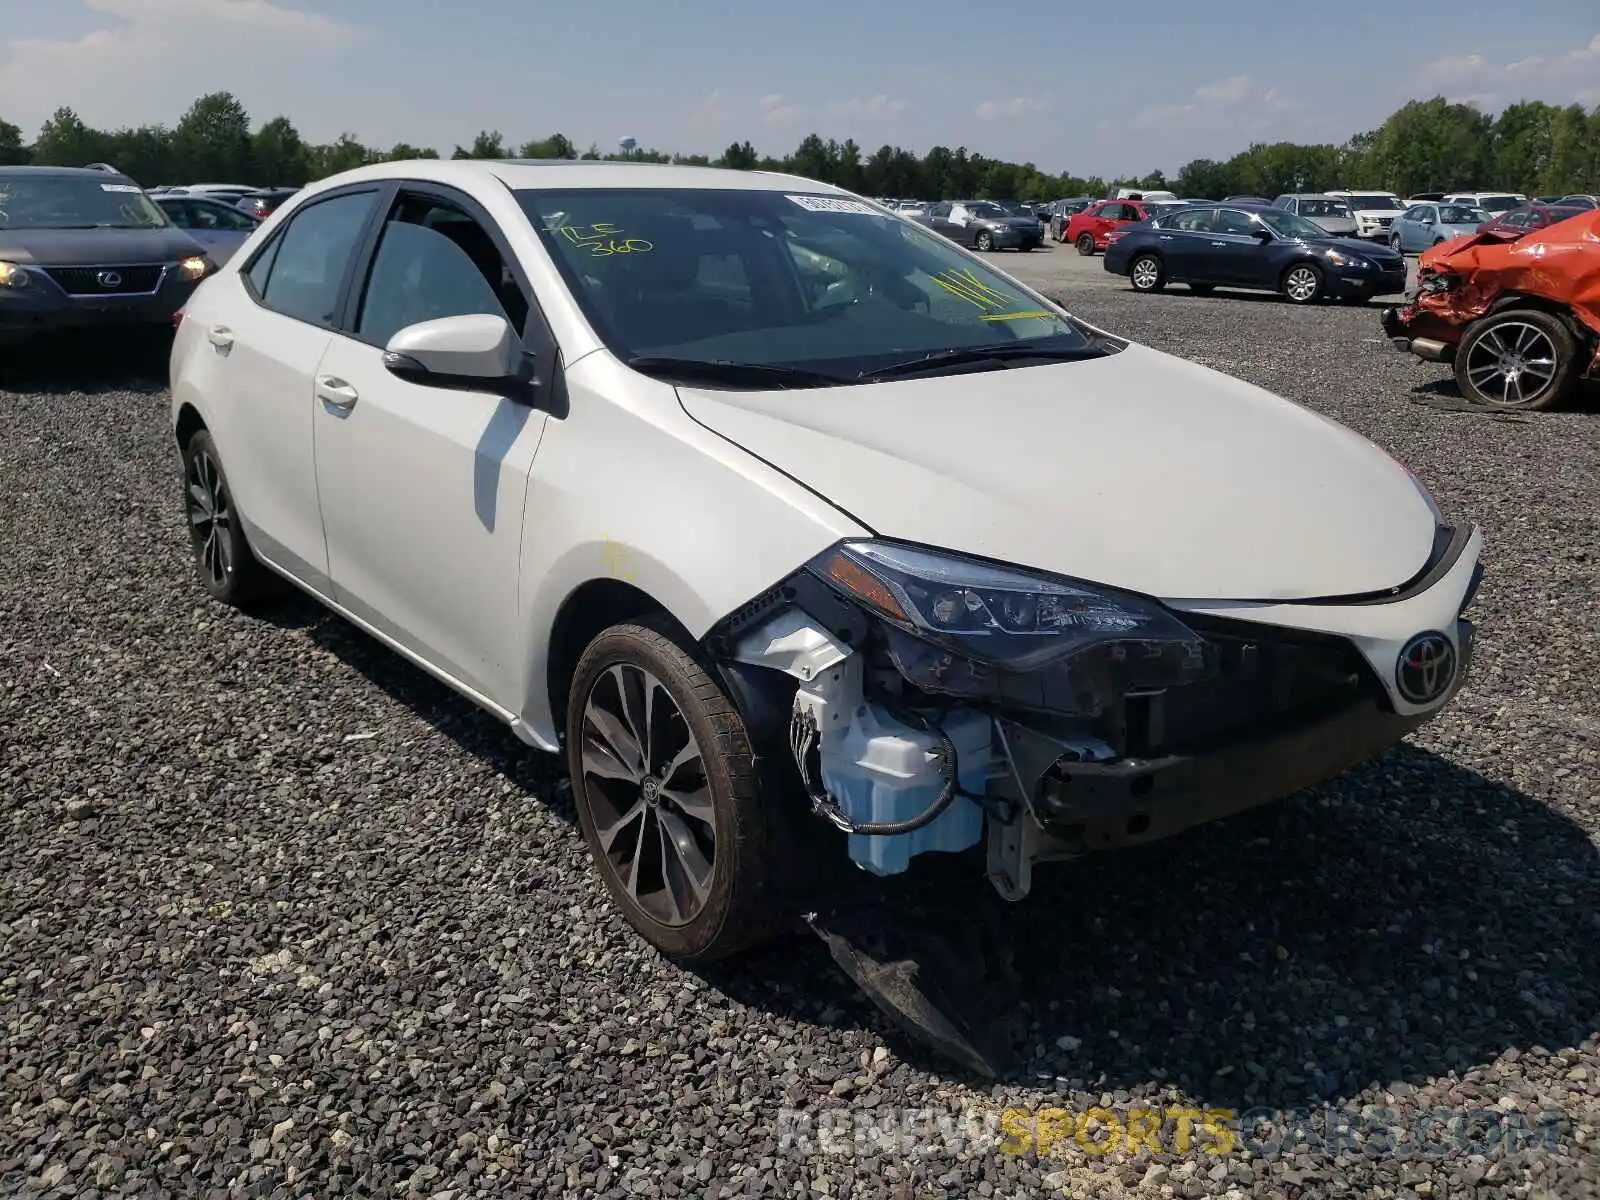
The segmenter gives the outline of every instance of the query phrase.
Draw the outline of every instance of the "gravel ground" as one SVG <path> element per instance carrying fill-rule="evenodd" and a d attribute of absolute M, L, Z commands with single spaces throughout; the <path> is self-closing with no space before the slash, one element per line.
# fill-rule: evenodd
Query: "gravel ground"
<path fill-rule="evenodd" d="M 811 940 L 797 939 L 702 976 L 665 964 L 614 917 L 588 864 L 554 766 L 394 656 L 303 602 L 256 621 L 203 601 L 189 573 L 159 368 L 142 374 L 113 353 L 11 363 L 0 397 L 0 972 L 0 1190 L 7 1194 L 712 1195 L 1582 1196 L 1597 1193 L 1600 1128 L 1600 639 L 1600 406 L 1518 420 L 1420 407 L 1445 375 L 1383 345 L 1374 308 L 1296 310 L 1270 299 L 1131 295 L 1093 261 L 1054 250 L 1004 260 L 1106 327 L 1264 385 L 1350 423 L 1415 469 L 1446 508 L 1479 520 L 1489 537 L 1476 676 L 1450 712 L 1378 762 L 1291 802 L 1132 852 L 1056 869 L 1014 915 L 1028 950 L 1025 1067 L 996 1087 L 959 1074 L 892 1035 Z M 1221 1149 L 1198 1134 L 1182 1153 L 1174 1108 L 1350 1110 L 1370 1104 L 1400 1143 L 1392 1152 L 1373 1129 L 1354 1143 Z M 1090 1154 L 1068 1136 L 1039 1150 L 980 1136 L 1007 1109 L 1164 1108 L 1160 1147 Z M 889 1122 L 924 1109 L 947 1122 L 906 1153 L 819 1135 L 844 1108 Z M 1553 1142 L 1507 1154 L 1502 1133 L 1554 1113 Z M 1475 1144 L 1449 1134 L 1440 1109 L 1474 1111 Z"/>

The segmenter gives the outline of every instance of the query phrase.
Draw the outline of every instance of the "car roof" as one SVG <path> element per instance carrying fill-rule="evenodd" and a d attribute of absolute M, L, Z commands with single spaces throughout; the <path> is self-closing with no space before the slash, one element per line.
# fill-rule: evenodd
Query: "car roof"
<path fill-rule="evenodd" d="M 415 159 L 391 161 L 360 167 L 320 180 L 304 189 L 308 194 L 351 183 L 395 179 L 415 179 L 464 186 L 494 181 L 514 190 L 535 190 L 612 188 L 659 188 L 693 190 L 744 190 L 789 191 L 847 196 L 851 194 L 829 184 L 784 173 L 656 163 L 558 159 L 442 160 Z"/>
<path fill-rule="evenodd" d="M 47 177 L 84 178 L 104 181 L 109 178 L 132 182 L 131 178 L 119 172 L 112 172 L 97 168 L 79 168 L 58 166 L 20 165 L 18 166 L 0 166 L 0 178 L 40 178 Z"/>

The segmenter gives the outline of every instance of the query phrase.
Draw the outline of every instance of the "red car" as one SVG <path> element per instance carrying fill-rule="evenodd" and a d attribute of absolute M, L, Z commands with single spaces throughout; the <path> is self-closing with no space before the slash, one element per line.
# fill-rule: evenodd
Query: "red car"
<path fill-rule="evenodd" d="M 1574 206 L 1532 204 L 1519 207 L 1501 214 L 1489 223 L 1479 227 L 1479 232 L 1502 237 L 1516 238 L 1580 214 L 1588 210 Z"/>
<path fill-rule="evenodd" d="M 1147 219 L 1150 214 L 1148 205 L 1144 201 L 1122 200 L 1105 200 L 1094 203 L 1072 217 L 1064 228 L 1060 241 L 1073 242 L 1081 255 L 1090 256 L 1107 248 L 1110 232 L 1121 226 Z"/>

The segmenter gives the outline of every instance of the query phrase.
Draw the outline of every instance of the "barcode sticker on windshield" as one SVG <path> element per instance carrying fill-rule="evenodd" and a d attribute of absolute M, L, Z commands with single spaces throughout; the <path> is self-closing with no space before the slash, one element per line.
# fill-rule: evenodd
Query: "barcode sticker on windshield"
<path fill-rule="evenodd" d="M 873 207 L 862 201 L 836 197 L 813 195 L 788 195 L 787 198 L 799 206 L 811 212 L 848 213 L 863 215 L 880 215 Z"/>
<path fill-rule="evenodd" d="M 125 184 L 101 184 L 100 186 L 103 191 L 113 193 L 139 193 L 141 189 L 137 185 Z"/>

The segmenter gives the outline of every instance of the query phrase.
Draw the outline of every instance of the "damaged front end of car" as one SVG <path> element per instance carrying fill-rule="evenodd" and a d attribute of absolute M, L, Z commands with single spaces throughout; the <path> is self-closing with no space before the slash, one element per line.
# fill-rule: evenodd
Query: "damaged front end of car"
<path fill-rule="evenodd" d="M 1035 866 L 1152 840 L 1289 795 L 1380 753 L 1437 711 L 1399 712 L 1367 659 L 1348 638 L 1173 609 L 1140 595 L 889 541 L 865 540 L 840 543 L 715 627 L 707 642 L 714 657 L 792 680 L 787 736 L 791 770 L 816 816 L 843 834 L 849 860 L 869 876 L 895 877 L 928 852 L 981 854 L 987 880 L 1000 898 L 1015 903 L 1030 894 Z M 871 896 L 849 911 L 837 906 L 809 918 L 842 967 L 890 1014 L 950 1055 L 989 1075 L 999 1072 L 992 1018 L 999 1000 L 976 987 L 980 977 L 1002 990 L 1013 983 L 1008 954 L 949 962 L 945 977 L 971 979 L 972 987 L 952 985 L 925 957 L 930 944 L 945 952 L 935 913 L 933 934 L 875 918 Z M 1461 621 L 1457 639 L 1463 663 L 1470 646 L 1470 626 Z"/>

